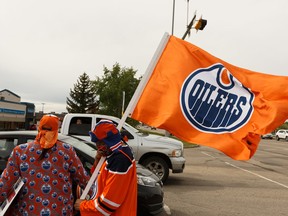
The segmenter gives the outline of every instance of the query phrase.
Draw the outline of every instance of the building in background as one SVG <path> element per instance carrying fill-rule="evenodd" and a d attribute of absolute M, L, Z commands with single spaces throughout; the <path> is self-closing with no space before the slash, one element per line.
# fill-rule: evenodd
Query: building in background
<path fill-rule="evenodd" d="M 7 89 L 5 89 L 0 91 L 0 131 L 3 130 L 33 130 L 37 129 L 37 125 L 40 120 L 45 113 L 41 112 L 37 113 L 35 111 L 35 104 L 26 102 L 21 102 L 21 97 Z M 61 122 L 66 113 L 58 114 L 52 113 L 60 118 Z"/>
<path fill-rule="evenodd" d="M 29 129 L 29 126 L 33 124 L 35 109 L 35 105 L 31 103 L 25 103 L 21 102 L 21 97 L 14 93 L 6 89 L 0 91 L 0 130 L 6 130 L 25 129 Z"/>

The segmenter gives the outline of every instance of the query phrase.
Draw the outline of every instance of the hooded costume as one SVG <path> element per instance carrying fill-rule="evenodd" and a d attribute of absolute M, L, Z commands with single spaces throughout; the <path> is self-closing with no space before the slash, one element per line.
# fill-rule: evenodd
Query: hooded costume
<path fill-rule="evenodd" d="M 106 160 L 102 165 L 100 172 L 96 181 L 97 193 L 93 200 L 85 200 L 80 203 L 80 210 L 81 216 L 109 215 L 114 216 L 135 216 L 137 213 L 137 180 L 135 159 L 129 146 L 123 144 L 121 140 L 121 136 L 118 130 L 112 122 L 108 120 L 101 120 L 95 127 L 93 131 L 89 133 L 92 141 L 96 143 L 100 141 L 105 143 L 109 149 L 109 153 L 107 155 Z"/>
<path fill-rule="evenodd" d="M 52 147 L 57 141 L 58 137 L 59 119 L 57 116 L 53 115 L 45 115 L 41 118 L 38 129 L 38 134 L 36 138 L 36 143 L 41 145 L 41 148 L 48 149 Z"/>
<path fill-rule="evenodd" d="M 80 187 L 84 189 L 90 177 L 85 170 L 73 147 L 71 145 L 57 141 L 58 133 L 58 118 L 53 115 L 44 115 L 40 121 L 39 132 L 35 141 L 19 145 L 15 147 L 8 160 L 7 165 L 0 178 L 0 202 L 4 201 L 8 193 L 18 179 L 21 178 L 24 184 L 9 210 L 9 215 L 47 215 L 45 216 L 60 215 L 73 216 L 73 204 L 72 181 L 76 182 Z M 47 149 L 42 159 L 40 157 L 45 149 Z"/>

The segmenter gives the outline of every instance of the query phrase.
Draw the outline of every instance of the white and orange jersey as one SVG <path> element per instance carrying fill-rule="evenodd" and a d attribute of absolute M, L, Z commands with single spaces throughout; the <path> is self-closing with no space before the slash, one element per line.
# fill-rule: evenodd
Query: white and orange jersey
<path fill-rule="evenodd" d="M 93 200 L 86 200 L 81 203 L 80 207 L 80 211 L 82 216 L 94 215 L 117 216 L 135 216 L 137 213 L 137 182 L 136 165 L 135 160 L 129 147 L 123 147 L 121 151 L 113 153 L 107 157 L 106 162 L 102 166 L 99 175 L 97 179 L 97 194 Z"/>

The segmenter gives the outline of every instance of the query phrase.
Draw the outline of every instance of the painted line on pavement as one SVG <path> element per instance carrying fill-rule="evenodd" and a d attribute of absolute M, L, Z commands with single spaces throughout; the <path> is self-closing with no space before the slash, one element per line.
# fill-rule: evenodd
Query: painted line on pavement
<path fill-rule="evenodd" d="M 276 184 L 283 187 L 288 189 L 288 186 L 273 180 L 265 177 L 256 173 L 250 171 L 237 166 L 232 164 L 228 162 L 226 162 L 224 163 L 233 167 L 249 173 L 265 180 Z M 205 152 L 201 152 L 204 154 L 210 157 L 215 158 L 217 158 Z"/>
<path fill-rule="evenodd" d="M 250 171 L 237 166 L 232 164 L 228 162 L 225 162 L 226 164 L 241 170 L 249 173 L 263 179 L 276 184 L 288 189 L 288 186 L 273 180 L 265 177 L 256 173 Z"/>

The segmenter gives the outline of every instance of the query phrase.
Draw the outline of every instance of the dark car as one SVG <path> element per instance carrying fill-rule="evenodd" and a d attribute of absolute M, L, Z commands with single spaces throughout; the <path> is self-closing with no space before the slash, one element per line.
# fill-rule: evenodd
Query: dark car
<path fill-rule="evenodd" d="M 273 134 L 272 133 L 268 133 L 268 134 L 261 135 L 261 138 L 264 139 L 273 139 Z"/>
<path fill-rule="evenodd" d="M 138 190 L 138 215 L 154 215 L 160 213 L 163 209 L 164 204 L 163 199 L 164 195 L 161 180 L 154 174 L 149 170 L 137 163 Z M 38 131 L 0 131 L 0 174 L 5 169 L 7 161 L 11 152 L 15 146 L 20 144 L 29 142 L 35 139 Z M 82 162 L 85 168 L 88 172 L 93 164 L 96 153 L 96 144 L 89 142 L 73 137 L 59 134 L 58 139 L 59 141 L 67 143 L 73 146 L 78 156 Z"/>

